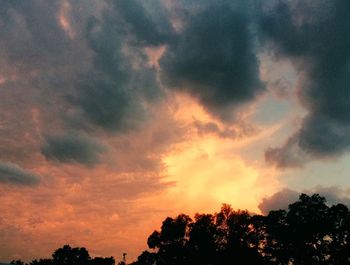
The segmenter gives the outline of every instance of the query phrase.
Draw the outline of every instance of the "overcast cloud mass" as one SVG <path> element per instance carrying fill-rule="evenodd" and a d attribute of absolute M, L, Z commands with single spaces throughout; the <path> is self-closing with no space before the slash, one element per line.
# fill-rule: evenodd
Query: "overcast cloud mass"
<path fill-rule="evenodd" d="M 216 211 L 223 202 L 231 203 L 234 208 L 248 208 L 252 211 L 266 213 L 271 209 L 284 208 L 302 192 L 319 192 L 331 202 L 343 202 L 349 205 L 348 180 L 350 140 L 350 4 L 348 0 L 244 1 L 220 0 L 216 1 L 202 0 L 51 0 L 1 0 L 0 5 L 0 200 L 0 238 L 0 263 L 19 258 L 26 260 L 45 256 L 59 246 L 67 243 L 88 247 L 92 255 L 117 256 L 125 251 L 133 258 L 143 249 L 148 234 L 158 227 L 164 217 L 182 212 Z"/>

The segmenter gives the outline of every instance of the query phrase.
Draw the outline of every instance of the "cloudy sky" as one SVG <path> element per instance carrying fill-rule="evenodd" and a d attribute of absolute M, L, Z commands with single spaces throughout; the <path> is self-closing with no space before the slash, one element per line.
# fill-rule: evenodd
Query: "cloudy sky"
<path fill-rule="evenodd" d="M 342 202 L 350 205 L 350 5 L 348 0 L 239 1 L 225 0 L 27 0 L 0 0 L 0 255 L 0 261 L 48 257 L 53 250 L 65 244 L 87 247 L 93 256 L 120 256 L 125 251 L 132 260 L 146 247 L 147 236 L 160 226 L 164 217 L 180 213 L 215 212 L 224 203 L 256 213 L 267 213 L 270 209 L 283 208 L 298 197 L 299 192 L 318 192 L 327 197 L 330 203 Z"/>

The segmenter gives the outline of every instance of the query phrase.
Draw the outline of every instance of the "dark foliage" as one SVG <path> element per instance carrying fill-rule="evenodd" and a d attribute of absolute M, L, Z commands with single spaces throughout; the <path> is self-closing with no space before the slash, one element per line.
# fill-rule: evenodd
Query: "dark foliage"
<path fill-rule="evenodd" d="M 144 251 L 132 265 L 219 265 L 238 264 L 261 265 L 323 265 L 350 264 L 350 213 L 347 207 L 341 204 L 328 206 L 324 198 L 316 194 L 310 196 L 302 194 L 298 201 L 290 205 L 288 211 L 280 210 L 272 211 L 266 216 L 252 215 L 245 211 L 235 211 L 228 205 L 224 205 L 219 213 L 212 214 L 197 214 L 193 220 L 188 216 L 182 214 L 175 218 L 166 218 L 162 225 L 161 230 L 153 232 L 148 239 L 148 245 L 151 251 Z"/>
<path fill-rule="evenodd" d="M 115 261 L 113 257 L 103 258 L 105 257 L 99 257 L 91 258 L 86 248 L 82 247 L 82 248 L 77 247 L 73 248 L 68 245 L 66 245 L 54 251 L 51 259 L 36 259 L 25 265 L 114 265 L 115 265 Z M 24 263 L 20 260 L 15 260 L 10 263 L 16 265 L 24 265 Z"/>
<path fill-rule="evenodd" d="M 150 249 L 143 252 L 132 265 L 230 265 L 234 264 L 243 265 L 350 265 L 350 213 L 347 207 L 342 204 L 328 206 L 324 198 L 316 194 L 309 196 L 303 193 L 297 201 L 290 205 L 288 210 L 278 210 L 272 211 L 266 216 L 250 214 L 246 211 L 235 211 L 228 205 L 224 204 L 220 212 L 213 214 L 198 214 L 192 219 L 186 215 L 182 214 L 174 218 L 169 217 L 164 220 L 160 231 L 154 231 L 149 237 L 147 243 Z M 115 265 L 114 258 L 91 257 L 85 248 L 71 248 L 68 244 L 54 251 L 51 259 L 34 260 L 28 265 Z M 15 260 L 10 263 L 16 265 L 25 265 L 21 260 Z M 124 252 L 122 261 L 117 265 L 126 265 Z"/>

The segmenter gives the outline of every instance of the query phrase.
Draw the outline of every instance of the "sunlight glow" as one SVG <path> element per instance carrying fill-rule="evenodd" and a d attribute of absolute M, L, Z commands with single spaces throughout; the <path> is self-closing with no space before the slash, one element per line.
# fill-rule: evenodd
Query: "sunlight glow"
<path fill-rule="evenodd" d="M 256 164 L 248 164 L 243 160 L 239 154 L 239 149 L 256 141 L 262 136 L 258 135 L 247 139 L 223 139 L 213 135 L 199 135 L 196 131 L 192 131 L 188 137 L 188 140 L 175 146 L 169 154 L 164 157 L 163 161 L 166 165 L 168 180 L 176 183 L 174 187 L 169 190 L 169 196 L 177 199 L 180 204 L 179 209 L 187 209 L 191 212 L 212 212 L 217 210 L 222 203 L 228 203 L 237 209 L 247 209 L 255 212 L 259 212 L 258 205 L 263 193 L 269 190 L 274 190 L 278 184 L 276 181 L 270 183 L 269 187 L 263 187 L 257 184 L 262 176 L 267 179 L 274 179 L 275 172 L 264 172 L 268 169 Z M 186 104 L 179 106 L 176 117 L 183 122 L 190 122 L 193 117 L 202 120 L 209 121 L 213 119 L 207 115 L 201 107 L 192 100 L 181 97 L 181 102 L 186 102 Z M 272 128 L 260 133 L 265 137 L 277 128 Z"/>

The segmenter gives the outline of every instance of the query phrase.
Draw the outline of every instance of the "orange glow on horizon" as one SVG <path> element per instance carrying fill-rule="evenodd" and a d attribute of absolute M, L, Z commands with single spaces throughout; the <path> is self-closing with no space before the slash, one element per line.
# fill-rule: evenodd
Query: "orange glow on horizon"
<path fill-rule="evenodd" d="M 251 146 L 254 148 L 257 142 L 274 132 L 275 128 L 263 130 L 254 135 L 236 139 L 220 137 L 214 134 L 199 134 L 194 124 L 195 119 L 202 122 L 214 122 L 224 129 L 223 124 L 213 118 L 194 100 L 184 94 L 176 94 L 166 107 L 174 121 L 164 123 L 168 117 L 158 116 L 157 123 L 148 126 L 146 130 L 141 130 L 128 135 L 125 141 L 126 145 L 121 154 L 118 148 L 111 150 L 106 154 L 105 163 L 90 168 L 76 163 L 63 164 L 53 161 L 48 161 L 41 155 L 37 155 L 36 165 L 23 165 L 23 167 L 42 177 L 42 183 L 34 189 L 27 187 L 24 191 L 11 186 L 3 186 L 1 211 L 6 213 L 3 217 L 3 225 L 10 227 L 14 225 L 21 227 L 21 235 L 14 239 L 7 237 L 3 239 L 15 246 L 8 246 L 26 255 L 17 255 L 26 260 L 39 257 L 43 257 L 64 244 L 70 244 L 74 246 L 85 246 L 93 256 L 112 256 L 119 257 L 119 253 L 127 252 L 130 261 L 135 259 L 146 247 L 147 238 L 155 229 L 159 229 L 163 220 L 168 216 L 175 216 L 182 213 L 192 216 L 196 213 L 213 213 L 219 211 L 222 203 L 229 203 L 236 209 L 246 209 L 252 212 L 259 213 L 258 205 L 262 198 L 281 189 L 274 170 L 247 158 L 240 153 L 241 149 Z M 159 169 L 136 168 L 138 160 L 148 156 L 156 155 L 162 162 Z M 40 109 L 32 108 L 30 115 L 34 127 L 40 128 Z M 35 242 L 32 246 L 34 254 L 27 252 L 27 242 L 18 240 L 24 236 Z M 162 135 L 174 138 L 169 145 L 166 140 L 164 145 L 154 146 Z M 114 146 L 120 146 L 120 142 L 107 136 L 102 139 Z M 165 127 L 173 131 L 176 126 L 182 127 L 174 135 L 162 131 Z M 17 254 L 10 256 L 15 260 Z M 143 149 L 141 156 L 136 155 Z"/>

